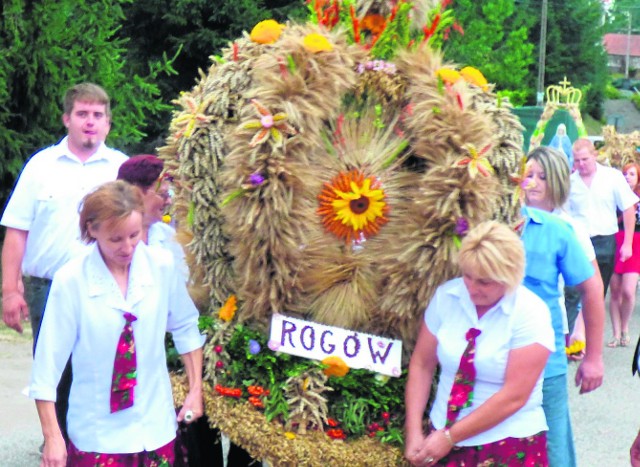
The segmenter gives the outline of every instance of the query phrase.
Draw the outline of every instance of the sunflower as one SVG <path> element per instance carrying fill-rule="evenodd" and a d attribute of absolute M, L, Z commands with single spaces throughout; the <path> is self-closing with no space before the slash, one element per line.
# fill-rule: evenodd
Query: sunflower
<path fill-rule="evenodd" d="M 380 188 L 381 184 L 374 175 L 367 177 L 358 170 L 353 170 L 347 173 L 341 172 L 329 183 L 325 183 L 323 190 L 319 196 L 320 206 L 317 212 L 323 217 L 322 221 L 326 229 L 348 243 L 353 240 L 359 240 L 362 236 L 366 238 L 375 235 L 388 220 L 385 216 L 388 212 L 389 208 L 385 200 L 384 191 Z"/>

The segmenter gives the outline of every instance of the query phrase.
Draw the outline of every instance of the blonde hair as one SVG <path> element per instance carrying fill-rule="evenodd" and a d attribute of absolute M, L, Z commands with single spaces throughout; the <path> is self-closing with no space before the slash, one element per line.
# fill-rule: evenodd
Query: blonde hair
<path fill-rule="evenodd" d="M 553 204 L 554 208 L 563 206 L 566 202 L 568 198 L 570 190 L 570 171 L 567 158 L 557 150 L 549 147 L 541 146 L 530 152 L 527 156 L 527 162 L 533 160 L 539 163 L 544 171 L 547 187 L 546 196 Z"/>
<path fill-rule="evenodd" d="M 574 143 L 572 148 L 574 153 L 578 151 L 584 150 L 588 150 L 590 154 L 597 156 L 597 151 L 592 141 L 587 138 L 578 138 Z"/>
<path fill-rule="evenodd" d="M 458 256 L 458 263 L 462 271 L 472 271 L 481 277 L 498 282 L 506 286 L 508 291 L 512 291 L 523 281 L 525 268 L 525 252 L 522 242 L 516 233 L 506 225 L 496 221 L 486 221 L 473 228 L 462 241 L 461 247 Z"/>
<path fill-rule="evenodd" d="M 96 240 L 90 236 L 89 227 L 93 229 L 98 229 L 103 222 L 113 222 L 116 224 L 129 216 L 133 211 L 144 212 L 144 206 L 140 189 L 122 180 L 103 184 L 84 197 L 80 206 L 80 224 L 81 238 L 84 242 L 91 243 Z"/>

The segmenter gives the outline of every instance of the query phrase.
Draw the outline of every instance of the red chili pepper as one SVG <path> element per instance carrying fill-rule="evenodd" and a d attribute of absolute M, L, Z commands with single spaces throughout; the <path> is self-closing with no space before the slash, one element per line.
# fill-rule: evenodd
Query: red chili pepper
<path fill-rule="evenodd" d="M 236 62 L 238 61 L 238 56 L 239 48 L 237 43 L 233 43 L 233 61 Z"/>
<path fill-rule="evenodd" d="M 248 386 L 247 390 L 251 396 L 260 396 L 264 394 L 265 392 L 263 387 L 254 385 L 249 385 L 251 386 Z"/>
<path fill-rule="evenodd" d="M 248 398 L 249 402 L 254 406 L 258 408 L 264 408 L 264 406 L 263 402 L 259 397 L 255 396 L 252 396 Z"/>
<path fill-rule="evenodd" d="M 329 437 L 333 439 L 346 439 L 346 435 L 342 429 L 331 429 L 326 432 Z"/>

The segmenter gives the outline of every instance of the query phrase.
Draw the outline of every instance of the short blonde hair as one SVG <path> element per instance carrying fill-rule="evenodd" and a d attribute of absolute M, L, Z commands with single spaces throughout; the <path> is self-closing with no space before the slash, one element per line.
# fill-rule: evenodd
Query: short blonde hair
<path fill-rule="evenodd" d="M 509 291 L 513 291 L 523 281 L 525 268 L 525 251 L 521 240 L 515 232 L 506 225 L 496 221 L 488 221 L 481 223 L 471 230 L 462 241 L 461 247 L 458 256 L 458 263 L 462 271 L 472 271 L 480 277 L 498 282 L 506 286 Z"/>
<path fill-rule="evenodd" d="M 142 196 L 139 188 L 121 180 L 119 181 L 109 182 L 101 185 L 83 198 L 80 208 L 80 228 L 82 240 L 87 243 L 91 243 L 96 240 L 90 236 L 89 228 L 98 229 L 102 223 L 109 222 L 113 222 L 116 224 L 129 216 L 133 211 L 144 212 L 144 206 Z"/>
<path fill-rule="evenodd" d="M 574 152 L 580 151 L 585 149 L 591 154 L 595 155 L 596 157 L 598 153 L 592 141 L 587 138 L 578 138 L 573 144 L 572 148 Z"/>

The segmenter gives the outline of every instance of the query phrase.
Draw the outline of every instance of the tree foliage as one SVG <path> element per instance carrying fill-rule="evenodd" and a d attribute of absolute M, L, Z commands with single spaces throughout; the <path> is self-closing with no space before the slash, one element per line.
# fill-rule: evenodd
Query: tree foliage
<path fill-rule="evenodd" d="M 116 35 L 124 18 L 123 6 L 131 0 L 103 0 L 99 2 L 76 0 L 7 0 L 1 5 L 0 28 L 0 173 L 3 190 L 1 194 L 3 200 L 28 155 L 40 148 L 55 142 L 66 133 L 61 120 L 63 95 L 68 87 L 83 81 L 95 82 L 103 86 L 112 97 L 113 121 L 109 144 L 124 149 L 145 136 L 140 127 L 146 117 L 168 107 L 160 100 L 160 90 L 155 83 L 161 73 L 171 70 L 169 64 L 154 63 L 144 71 L 139 66 L 139 73 L 133 73 L 126 60 L 127 40 Z"/>
<path fill-rule="evenodd" d="M 158 84 L 167 103 L 178 97 L 180 92 L 191 89 L 199 75 L 198 70 L 207 70 L 211 64 L 211 56 L 216 55 L 233 40 L 262 20 L 272 18 L 282 22 L 290 18 L 303 18 L 308 12 L 302 0 L 137 0 L 124 7 L 125 18 L 118 36 L 128 39 L 128 56 L 131 63 L 137 66 L 144 64 L 146 60 L 161 60 L 165 54 L 171 57 L 176 56 L 173 66 L 177 72 L 175 76 L 159 80 Z M 170 112 L 166 111 L 147 120 L 147 133 L 162 137 L 169 125 Z M 152 140 L 144 152 L 153 152 L 158 139 Z"/>
<path fill-rule="evenodd" d="M 545 86 L 559 83 L 566 76 L 573 86 L 583 90 L 583 110 L 597 119 L 602 118 L 604 94 L 608 77 L 607 58 L 603 43 L 605 29 L 603 5 L 600 0 L 553 0 L 548 2 L 546 49 Z M 532 1 L 522 5 L 528 15 L 537 19 L 531 30 L 530 40 L 536 44 L 536 54 L 539 54 L 541 3 Z M 530 73 L 537 77 L 537 64 L 530 67 Z"/>
<path fill-rule="evenodd" d="M 607 14 L 607 32 L 627 34 L 631 28 L 632 33 L 636 34 L 640 33 L 640 3 L 636 0 L 616 0 L 608 11 Z"/>
<path fill-rule="evenodd" d="M 481 69 L 489 81 L 495 83 L 499 89 L 508 90 L 515 104 L 523 104 L 532 92 L 532 85 L 529 68 L 534 62 L 534 46 L 528 39 L 529 34 L 528 30 L 527 17 L 516 14 L 514 0 L 494 0 L 479 2 L 472 0 L 458 0 L 455 4 L 455 13 L 458 21 L 464 29 L 464 35 L 451 34 L 445 46 L 445 53 L 447 57 L 463 65 L 470 65 Z"/>

